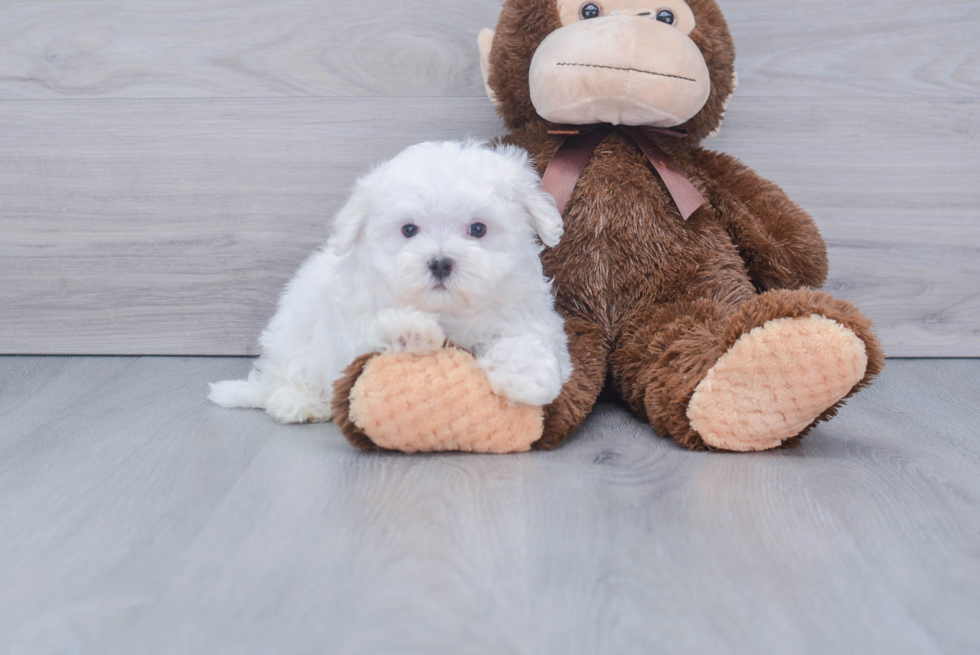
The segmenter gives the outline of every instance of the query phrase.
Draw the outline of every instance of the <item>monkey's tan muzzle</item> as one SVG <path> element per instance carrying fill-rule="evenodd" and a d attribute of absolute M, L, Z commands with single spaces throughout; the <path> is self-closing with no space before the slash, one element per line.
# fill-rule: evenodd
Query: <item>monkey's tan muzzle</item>
<path fill-rule="evenodd" d="M 635 126 L 675 127 L 695 116 L 703 107 L 711 93 L 709 74 L 704 58 L 695 43 L 683 31 L 659 21 L 628 16 L 610 16 L 573 23 L 552 33 L 541 43 L 532 60 L 530 70 L 530 92 L 533 105 L 542 118 L 555 123 L 581 125 L 600 123 Z"/>

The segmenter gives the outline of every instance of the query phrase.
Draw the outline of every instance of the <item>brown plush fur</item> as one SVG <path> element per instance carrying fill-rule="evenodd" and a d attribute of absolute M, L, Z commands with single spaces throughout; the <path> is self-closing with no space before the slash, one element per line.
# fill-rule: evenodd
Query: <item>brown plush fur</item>
<path fill-rule="evenodd" d="M 535 448 L 552 450 L 588 416 L 608 376 L 631 408 L 663 434 L 692 449 L 710 449 L 690 424 L 686 410 L 695 389 L 711 368 L 741 336 L 773 319 L 820 315 L 835 321 L 854 332 L 864 343 L 868 359 L 866 374 L 848 395 L 866 386 L 884 365 L 883 354 L 869 322 L 854 306 L 810 289 L 824 284 L 828 269 L 826 249 L 812 219 L 776 186 L 731 157 L 701 149 L 700 140 L 720 126 L 726 101 L 733 91 L 734 46 L 726 23 L 714 0 L 688 0 L 698 22 L 691 36 L 704 55 L 711 75 L 712 91 L 704 109 L 682 127 L 690 134 L 683 140 L 651 134 L 708 201 L 685 223 L 654 169 L 630 139 L 615 131 L 600 145 L 582 175 L 565 211 L 565 234 L 560 244 L 542 255 L 546 274 L 553 277 L 557 308 L 565 320 L 575 372 L 557 400 L 545 410 L 545 431 Z M 532 56 L 544 37 L 561 26 L 555 0 L 506 0 L 493 42 L 488 82 L 498 101 L 498 110 L 510 132 L 503 140 L 527 149 L 542 173 L 563 141 L 547 132 L 554 127 L 538 117 L 530 101 L 528 73 Z M 337 388 L 335 411 L 346 436 L 357 446 L 371 448 L 373 443 L 346 421 L 345 397 L 363 366 L 353 365 Z M 812 425 L 836 415 L 840 401 L 818 416 Z M 793 445 L 809 428 L 783 444 Z"/>
<path fill-rule="evenodd" d="M 369 361 L 378 355 L 378 353 L 369 353 L 359 357 L 347 367 L 342 377 L 334 383 L 334 394 L 332 403 L 333 419 L 335 423 L 350 443 L 357 448 L 366 451 L 380 451 L 384 450 L 375 444 L 361 429 L 356 426 L 350 416 L 350 397 L 352 389 L 363 372 Z"/>
<path fill-rule="evenodd" d="M 689 0 L 698 22 L 691 36 L 706 57 L 713 89 L 703 111 L 682 127 L 690 133 L 685 140 L 650 134 L 709 201 L 685 223 L 658 176 L 631 140 L 615 132 L 601 144 L 580 179 L 565 213 L 565 234 L 559 246 L 543 253 L 546 274 L 554 277 L 558 309 L 567 319 L 575 373 L 557 401 L 546 410 L 546 431 L 537 448 L 554 448 L 588 415 L 609 370 L 615 386 L 634 411 L 686 447 L 705 449 L 704 441 L 691 429 L 685 410 L 696 385 L 740 335 L 770 319 L 817 314 L 836 320 L 856 333 L 865 342 L 869 363 L 866 377 L 851 393 L 866 385 L 882 368 L 883 355 L 869 323 L 852 305 L 802 288 L 821 286 L 827 274 L 826 248 L 811 218 L 778 188 L 731 157 L 701 149 L 698 141 L 721 125 L 725 103 L 733 90 L 734 47 L 724 18 L 713 0 Z M 530 101 L 527 74 L 535 48 L 560 24 L 554 0 L 508 0 L 503 8 L 490 59 L 489 83 L 498 100 L 500 113 L 511 132 L 504 140 L 528 149 L 542 173 L 562 141 L 546 132 L 554 127 L 538 117 Z M 816 420 L 825 420 L 837 413 L 835 405 Z"/>

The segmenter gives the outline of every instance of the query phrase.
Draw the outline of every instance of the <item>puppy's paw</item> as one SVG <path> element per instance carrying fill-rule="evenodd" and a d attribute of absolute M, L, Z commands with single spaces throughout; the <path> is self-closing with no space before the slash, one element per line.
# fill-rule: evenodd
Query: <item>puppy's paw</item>
<path fill-rule="evenodd" d="M 494 393 L 516 403 L 537 406 L 547 406 L 560 394 L 563 383 L 561 371 L 558 361 L 541 353 L 537 357 L 525 359 L 514 358 L 510 353 L 504 354 L 500 348 L 478 359 L 478 363 L 485 372 Z"/>
<path fill-rule="evenodd" d="M 324 394 L 317 393 L 311 390 L 288 384 L 281 387 L 271 394 L 266 402 L 266 412 L 281 423 L 325 422 L 331 419 L 332 413 L 331 398 Z"/>
<path fill-rule="evenodd" d="M 379 315 L 373 340 L 375 346 L 386 352 L 399 352 L 435 350 L 444 346 L 446 339 L 435 315 L 409 309 L 391 309 L 383 312 Z"/>
<path fill-rule="evenodd" d="M 510 371 L 502 371 L 488 370 L 487 375 L 494 393 L 514 403 L 535 406 L 545 406 L 551 403 L 558 395 L 553 384 L 549 381 L 535 378 Z"/>

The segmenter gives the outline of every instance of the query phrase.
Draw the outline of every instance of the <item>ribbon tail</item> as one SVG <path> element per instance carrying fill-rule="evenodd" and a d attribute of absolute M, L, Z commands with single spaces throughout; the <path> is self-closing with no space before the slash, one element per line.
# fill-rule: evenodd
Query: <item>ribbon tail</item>
<path fill-rule="evenodd" d="M 597 147 L 609 135 L 610 129 L 596 129 L 585 133 L 567 136 L 544 172 L 541 184 L 542 188 L 554 198 L 559 212 L 563 215 L 577 183 L 581 175 Z"/>
<path fill-rule="evenodd" d="M 689 219 L 696 211 L 706 203 L 704 198 L 686 175 L 676 167 L 665 152 L 639 129 L 632 128 L 624 130 L 637 144 L 647 157 L 663 181 L 667 189 L 685 221 Z"/>

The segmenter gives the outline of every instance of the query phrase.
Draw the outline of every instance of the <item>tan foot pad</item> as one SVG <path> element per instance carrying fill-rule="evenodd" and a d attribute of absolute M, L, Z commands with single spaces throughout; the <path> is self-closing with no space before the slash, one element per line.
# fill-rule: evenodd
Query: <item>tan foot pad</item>
<path fill-rule="evenodd" d="M 379 355 L 369 361 L 350 393 L 350 418 L 374 443 L 383 448 L 405 452 L 459 451 L 485 453 L 506 453 L 527 451 L 543 434 L 543 410 L 539 407 L 512 405 L 492 392 L 489 381 L 470 354 L 452 347 L 433 352 Z"/>
<path fill-rule="evenodd" d="M 777 447 L 786 440 L 799 434 L 826 410 L 847 395 L 864 376 L 868 361 L 864 342 L 850 330 L 826 317 L 815 315 L 808 318 L 786 318 L 773 320 L 745 334 L 722 356 L 696 388 L 688 407 L 687 414 L 692 426 L 709 446 L 730 451 L 759 451 Z"/>

